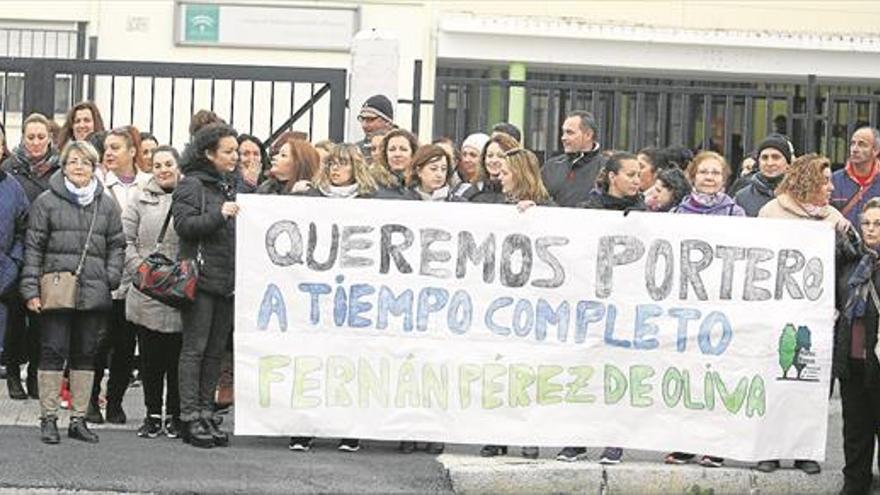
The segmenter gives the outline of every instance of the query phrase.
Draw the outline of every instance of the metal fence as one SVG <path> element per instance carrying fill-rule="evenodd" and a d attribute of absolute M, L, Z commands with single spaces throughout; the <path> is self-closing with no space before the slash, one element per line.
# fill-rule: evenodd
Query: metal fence
<path fill-rule="evenodd" d="M 61 119 L 66 108 L 80 100 L 94 100 L 107 126 L 131 124 L 156 135 L 160 142 L 181 145 L 188 140 L 188 126 L 191 115 L 201 108 L 213 110 L 240 131 L 268 138 L 289 129 L 304 132 L 312 139 L 343 140 L 344 134 L 346 71 L 341 69 L 329 69 L 116 61 L 0 58 L 0 74 L 21 74 L 23 91 L 20 95 L 18 118 L 31 112 L 40 112 Z M 14 94 L 7 83 L 0 90 L 3 97 L 2 118 L 5 123 L 14 108 L 10 99 Z"/>
<path fill-rule="evenodd" d="M 710 149 L 723 153 L 735 166 L 769 132 L 780 132 L 790 136 L 798 154 L 815 151 L 828 155 L 838 167 L 845 161 L 849 136 L 855 128 L 864 125 L 877 126 L 880 103 L 880 81 L 873 86 L 824 86 L 811 75 L 798 83 L 709 83 L 664 81 L 653 84 L 599 81 L 541 80 L 511 81 L 506 79 L 443 74 L 442 70 L 436 78 L 434 100 L 434 136 L 446 135 L 460 142 L 471 132 L 484 131 L 494 124 L 493 118 L 508 115 L 511 91 L 520 91 L 524 95 L 525 117 L 523 133 L 525 145 L 547 157 L 560 152 L 560 128 L 567 112 L 575 109 L 592 111 L 599 124 L 599 140 L 605 148 L 634 151 L 649 146 L 681 145 L 694 149 Z"/>

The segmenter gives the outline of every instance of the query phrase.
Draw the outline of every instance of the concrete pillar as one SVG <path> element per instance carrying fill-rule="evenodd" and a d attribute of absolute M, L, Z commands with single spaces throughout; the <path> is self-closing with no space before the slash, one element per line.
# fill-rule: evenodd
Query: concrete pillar
<path fill-rule="evenodd" d="M 399 42 L 393 35 L 373 29 L 367 29 L 356 34 L 352 42 L 351 55 L 351 64 L 349 74 L 349 109 L 346 128 L 346 142 L 356 142 L 363 138 L 363 132 L 357 119 L 360 107 L 371 95 L 382 94 L 390 99 L 395 109 L 395 120 L 397 120 L 397 107 L 399 80 Z"/>

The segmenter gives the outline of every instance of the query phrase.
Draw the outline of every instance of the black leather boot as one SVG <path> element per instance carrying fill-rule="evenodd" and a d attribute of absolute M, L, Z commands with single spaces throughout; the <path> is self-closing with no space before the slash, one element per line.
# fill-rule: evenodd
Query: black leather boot
<path fill-rule="evenodd" d="M 53 416 L 40 417 L 41 439 L 42 442 L 48 444 L 58 444 L 60 441 L 60 435 L 57 426 L 57 418 Z"/>
<path fill-rule="evenodd" d="M 20 376 L 20 369 L 18 365 L 7 366 L 7 376 L 6 378 L 8 391 L 10 399 L 17 400 L 24 400 L 28 398 L 28 396 L 22 384 Z"/>
<path fill-rule="evenodd" d="M 68 437 L 74 439 L 80 440 L 89 443 L 99 443 L 99 437 L 88 429 L 87 423 L 83 417 L 71 417 L 68 429 Z"/>
<path fill-rule="evenodd" d="M 200 448 L 212 448 L 214 445 L 214 439 L 211 433 L 204 424 L 203 420 L 193 420 L 187 422 L 184 431 L 184 442 Z"/>
<path fill-rule="evenodd" d="M 229 437 L 227 433 L 218 428 L 219 423 L 212 419 L 210 420 L 203 420 L 207 429 L 210 433 L 213 439 L 214 445 L 218 447 L 224 447 L 228 446 L 229 442 Z"/>

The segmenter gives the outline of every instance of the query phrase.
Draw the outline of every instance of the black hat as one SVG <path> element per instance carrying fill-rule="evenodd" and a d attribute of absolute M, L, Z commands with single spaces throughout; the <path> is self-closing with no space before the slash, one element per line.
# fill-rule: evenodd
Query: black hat
<path fill-rule="evenodd" d="M 389 123 L 393 123 L 394 118 L 392 102 L 385 96 L 380 94 L 371 96 L 363 105 L 359 113 L 359 116 L 376 116 L 384 120 Z"/>
<path fill-rule="evenodd" d="M 757 156 L 759 156 L 764 149 L 769 148 L 775 149 L 782 153 L 788 164 L 791 164 L 793 151 L 793 147 L 789 140 L 783 135 L 774 133 L 767 136 L 757 147 Z"/>

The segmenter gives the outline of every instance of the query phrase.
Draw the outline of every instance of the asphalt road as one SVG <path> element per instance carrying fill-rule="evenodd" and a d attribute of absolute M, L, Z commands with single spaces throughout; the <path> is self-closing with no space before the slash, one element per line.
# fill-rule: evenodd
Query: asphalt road
<path fill-rule="evenodd" d="M 61 444 L 52 447 L 40 443 L 38 428 L 0 425 L 0 487 L 22 487 L 81 490 L 85 491 L 237 493 L 447 493 L 452 491 L 443 467 L 434 456 L 420 453 L 405 456 L 396 452 L 396 444 L 384 442 L 366 442 L 365 448 L 356 453 L 338 452 L 331 441 L 319 441 L 310 452 L 290 452 L 285 438 L 234 437 L 232 447 L 202 450 L 162 437 L 155 439 L 137 439 L 130 430 L 100 430 L 100 444 L 90 445 L 68 439 L 63 435 Z"/>

